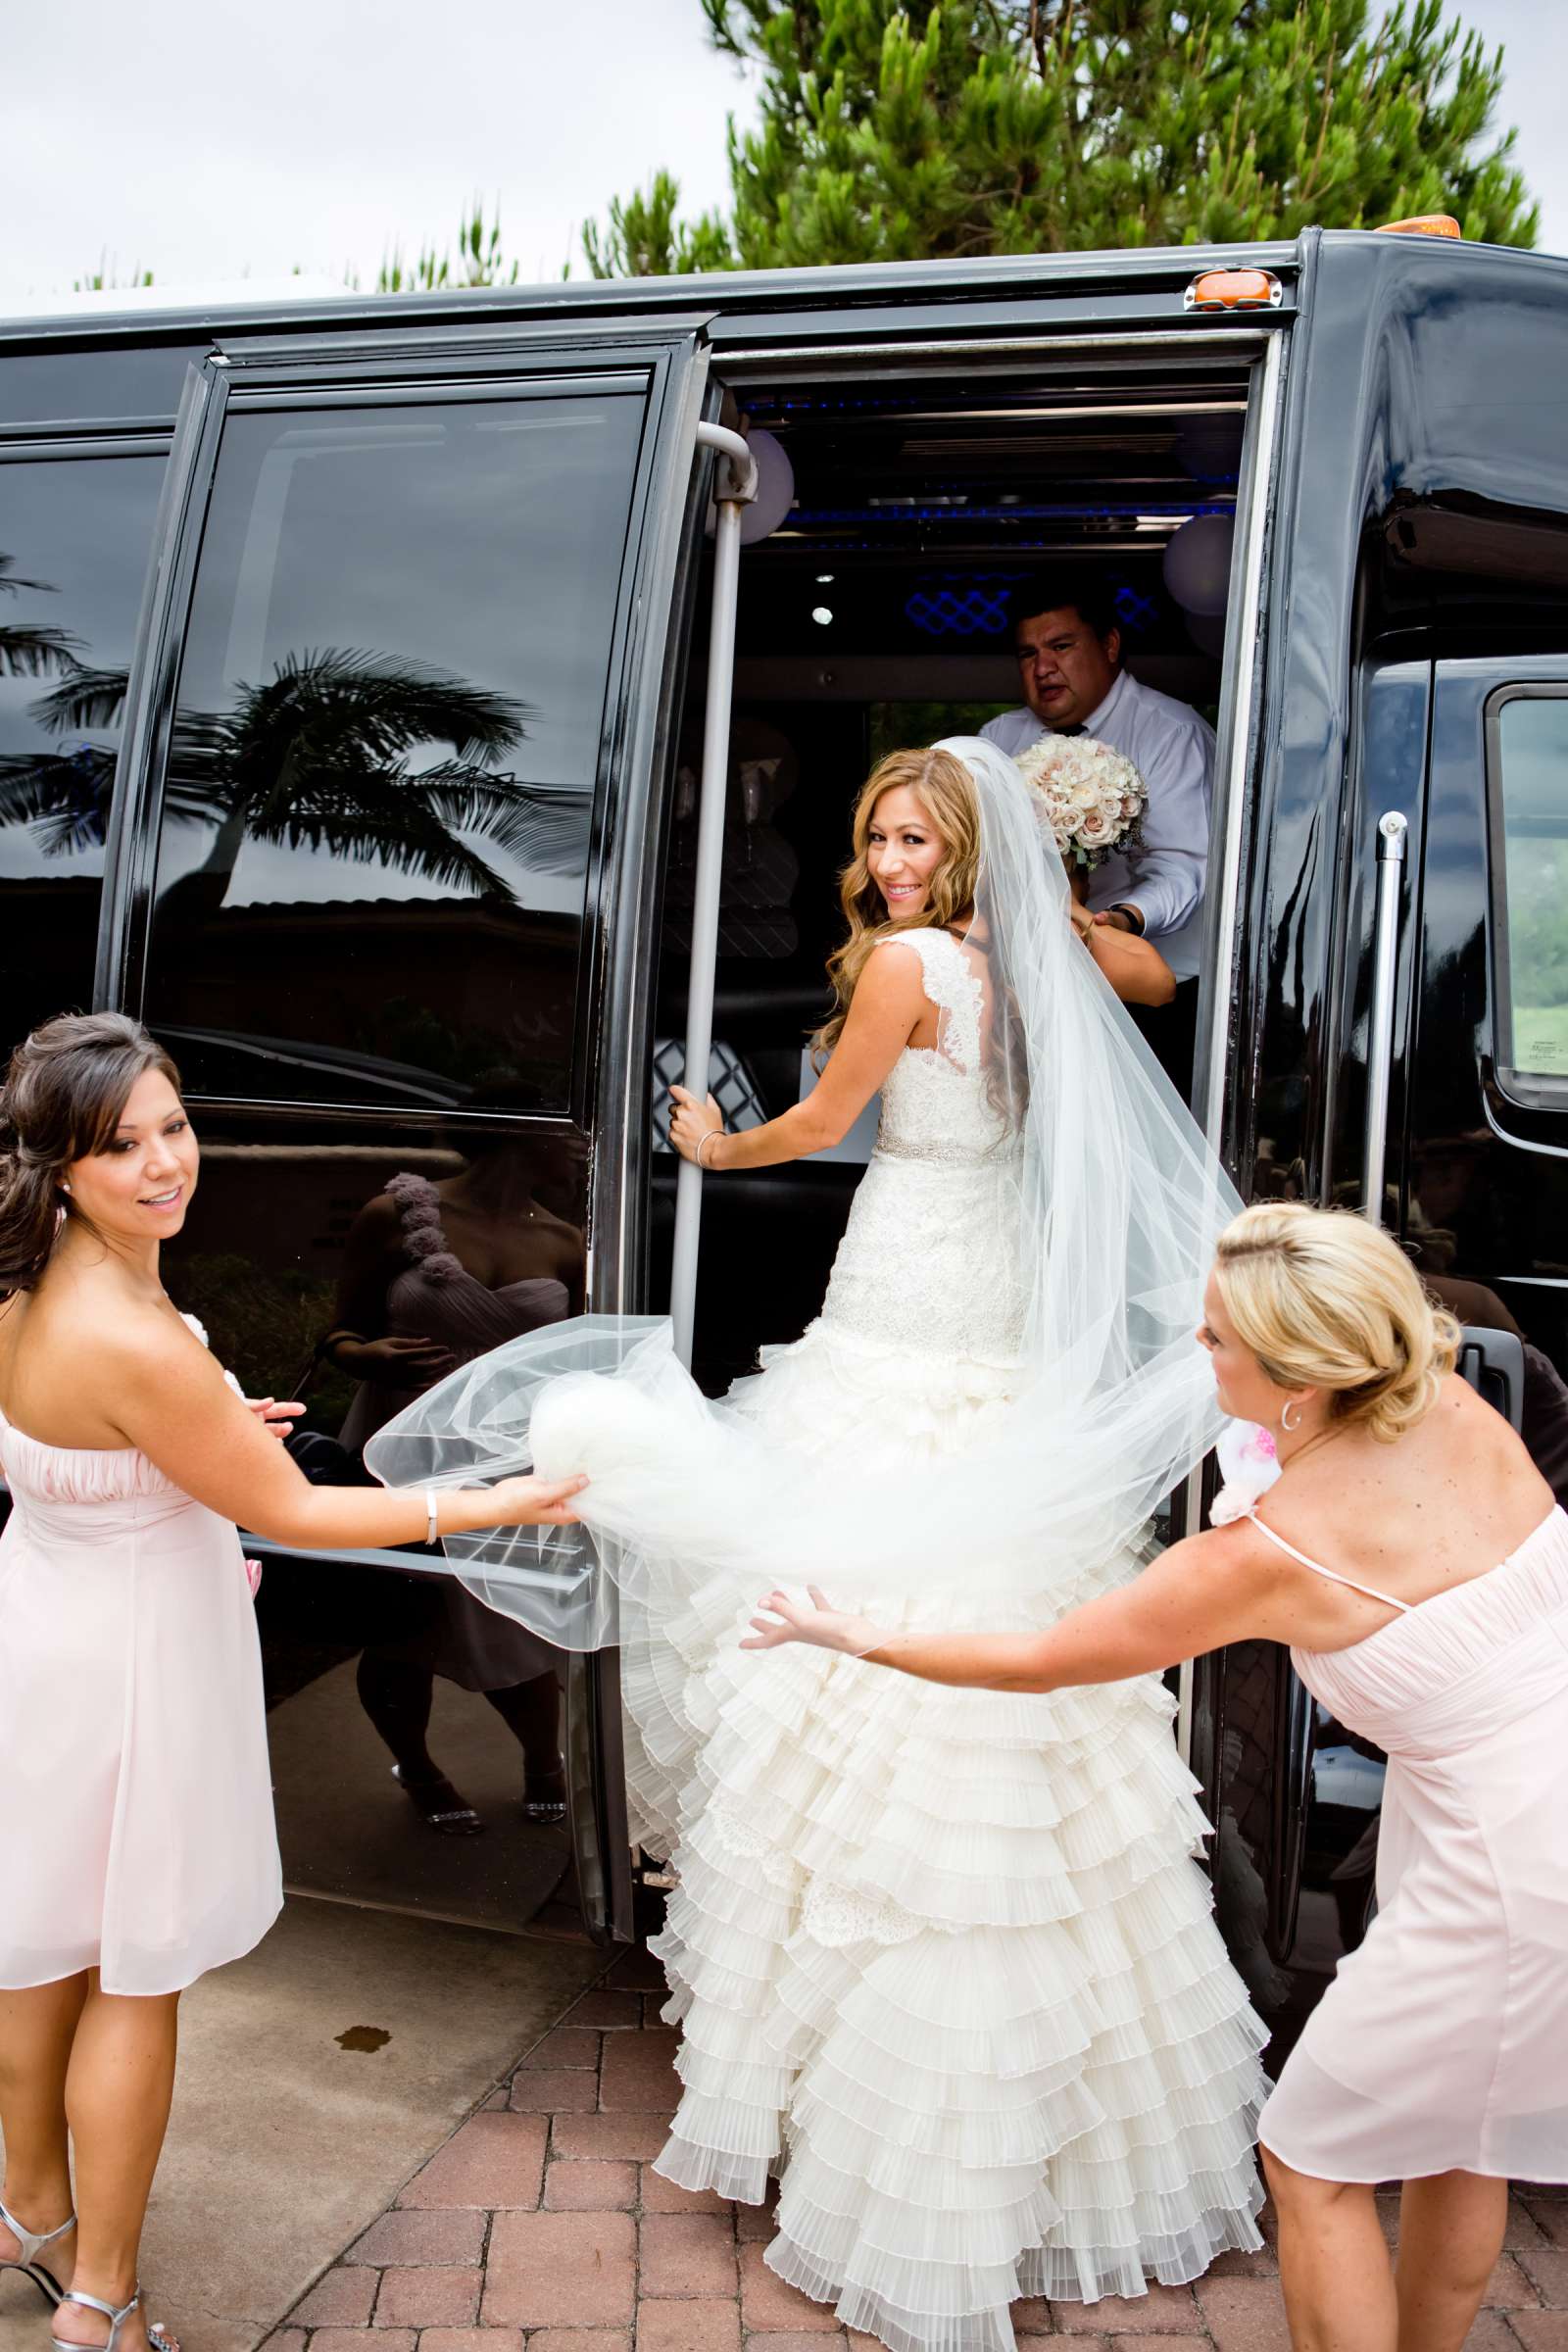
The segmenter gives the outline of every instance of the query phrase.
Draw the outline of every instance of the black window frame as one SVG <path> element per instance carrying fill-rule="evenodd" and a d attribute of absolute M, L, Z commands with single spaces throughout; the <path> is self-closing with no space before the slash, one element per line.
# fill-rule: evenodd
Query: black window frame
<path fill-rule="evenodd" d="M 105 871 L 95 1003 L 145 1011 L 163 791 L 176 693 L 204 535 L 228 413 L 394 406 L 433 398 L 481 400 L 641 392 L 644 411 L 612 627 L 608 689 L 597 753 L 564 1118 L 592 1133 L 607 972 L 606 936 L 618 835 L 644 822 L 643 807 L 621 808 L 614 783 L 647 725 L 634 704 L 642 679 L 648 587 L 668 535 L 670 512 L 689 500 L 691 458 L 678 429 L 701 321 L 684 318 L 592 337 L 527 334 L 455 339 L 364 332 L 348 337 L 268 339 L 217 349 L 188 374 L 166 478 L 133 662 Z M 371 1114 L 364 1102 L 193 1094 L 193 1105 Z M 442 1114 L 404 1110 L 411 1132 Z M 657 627 L 649 651 L 662 659 L 663 647 Z"/>
<path fill-rule="evenodd" d="M 1559 701 L 1568 706 L 1568 666 L 1560 679 L 1518 679 L 1495 686 L 1486 697 L 1483 713 L 1487 860 L 1487 907 L 1493 1080 L 1501 1096 L 1522 1109 L 1568 1113 L 1568 1075 L 1520 1070 L 1512 1060 L 1515 1039 L 1507 879 L 1506 792 L 1501 740 L 1502 712 L 1514 702 Z"/>

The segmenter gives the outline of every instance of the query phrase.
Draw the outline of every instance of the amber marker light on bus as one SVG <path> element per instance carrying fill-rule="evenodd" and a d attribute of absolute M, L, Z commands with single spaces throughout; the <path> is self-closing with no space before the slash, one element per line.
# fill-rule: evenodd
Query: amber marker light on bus
<path fill-rule="evenodd" d="M 1379 225 L 1376 233 L 1418 235 L 1454 239 L 1460 239 L 1462 233 L 1458 221 L 1448 215 L 1430 215 L 1402 220 Z"/>
<path fill-rule="evenodd" d="M 1282 282 L 1273 272 L 1253 268 L 1215 269 L 1194 277 L 1184 294 L 1185 311 L 1230 311 L 1279 308 L 1283 297 Z"/>

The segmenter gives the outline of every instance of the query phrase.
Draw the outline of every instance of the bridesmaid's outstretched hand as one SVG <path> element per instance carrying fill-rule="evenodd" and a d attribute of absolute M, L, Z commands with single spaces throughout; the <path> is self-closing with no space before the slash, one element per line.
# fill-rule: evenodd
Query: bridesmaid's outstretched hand
<path fill-rule="evenodd" d="M 740 1648 L 760 1651 L 798 1642 L 859 1657 L 883 1645 L 888 1636 L 865 1617 L 833 1609 L 817 1587 L 808 1586 L 808 1601 L 801 1602 L 779 1589 L 763 1596 L 758 1607 L 764 1613 L 753 1617 L 754 1637 L 741 1640 Z"/>
<path fill-rule="evenodd" d="M 495 1525 L 571 1525 L 579 1522 L 579 1515 L 569 1503 L 589 1483 L 586 1475 L 580 1474 L 551 1480 L 527 1475 L 504 1479 L 488 1492 L 495 1504 Z"/>

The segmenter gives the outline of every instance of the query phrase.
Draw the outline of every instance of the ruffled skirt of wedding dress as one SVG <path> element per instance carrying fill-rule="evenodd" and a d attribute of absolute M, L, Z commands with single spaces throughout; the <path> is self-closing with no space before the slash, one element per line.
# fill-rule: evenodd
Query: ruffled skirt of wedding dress
<path fill-rule="evenodd" d="M 657 2170 L 683 2186 L 755 2202 L 783 2175 L 771 2268 L 899 2352 L 1011 2352 L 1010 2303 L 1022 2295 L 1087 2301 L 1193 2278 L 1223 2249 L 1258 2246 L 1254 2122 L 1266 2086 L 1257 2058 L 1265 2035 L 1223 1950 L 1198 1856 L 1206 1826 L 1170 1734 L 1171 1701 L 1157 1679 L 1029 1696 L 940 1689 L 815 1647 L 741 1653 L 735 1579 L 711 1576 L 697 1592 L 645 1556 L 636 1598 L 622 1601 L 622 1676 L 635 1827 L 675 1871 L 664 1933 L 652 1946 L 667 1971 L 684 2093 Z M 875 1477 L 896 1478 L 898 1461 L 966 1453 L 1010 1383 L 1004 1368 L 880 1348 L 822 1320 L 716 1408 L 799 1456 L 801 1525 L 809 1529 L 811 1463 L 846 1448 Z M 929 1592 L 878 1618 L 925 1628 L 977 1622 L 960 1595 Z M 817 1525 L 799 1573 L 848 1600 L 832 1524 Z M 1114 1578 L 1103 1573 L 1010 1619 L 1042 1626 Z"/>

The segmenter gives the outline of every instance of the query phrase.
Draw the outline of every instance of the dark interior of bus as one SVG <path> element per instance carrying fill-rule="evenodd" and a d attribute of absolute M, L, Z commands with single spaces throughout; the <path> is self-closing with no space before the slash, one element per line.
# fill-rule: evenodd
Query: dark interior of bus
<path fill-rule="evenodd" d="M 1097 371 L 908 383 L 750 381 L 734 388 L 749 430 L 765 432 L 763 494 L 794 499 L 777 527 L 742 550 L 710 1082 L 731 1124 L 750 1125 L 784 1111 L 811 1082 L 805 1045 L 827 1007 L 823 962 L 843 930 L 836 892 L 855 797 L 884 753 L 970 730 L 1022 702 L 1007 609 L 1015 591 L 1037 582 L 1111 600 L 1126 664 L 1140 680 L 1216 716 L 1224 660 L 1226 576 L 1209 534 L 1205 577 L 1165 562 L 1173 538 L 1198 516 L 1235 516 L 1248 395 L 1248 372 L 1233 362 L 1206 371 Z M 869 1140 L 875 1109 L 834 1154 L 715 1179 L 705 1185 L 695 1369 L 713 1394 L 753 1365 L 760 1343 L 796 1336 L 816 1310 Z M 710 579 L 705 563 L 689 641 L 693 649 L 673 764 L 653 1085 L 659 1105 L 682 1070 Z M 655 1156 L 651 1302 L 667 1298 L 676 1163 L 666 1142 Z"/>

